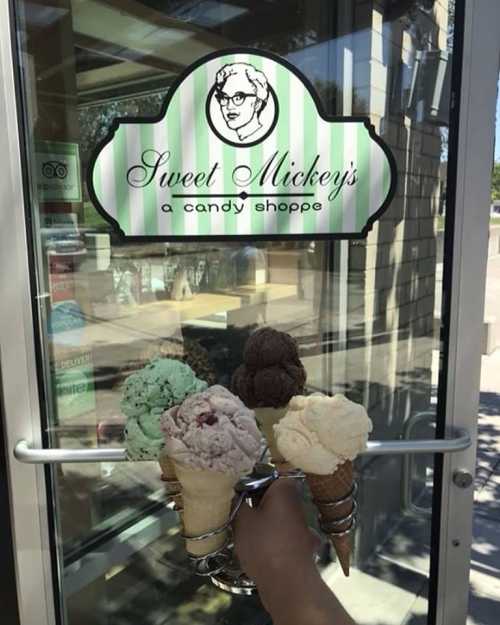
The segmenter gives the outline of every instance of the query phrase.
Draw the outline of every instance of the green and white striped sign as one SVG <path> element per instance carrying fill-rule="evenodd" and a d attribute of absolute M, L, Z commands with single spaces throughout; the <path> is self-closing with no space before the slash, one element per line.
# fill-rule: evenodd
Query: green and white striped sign
<path fill-rule="evenodd" d="M 96 208 L 127 237 L 166 239 L 244 237 L 256 238 L 329 236 L 340 238 L 364 237 L 374 221 L 388 205 L 395 191 L 396 173 L 393 156 L 365 117 L 328 118 L 324 115 L 314 89 L 296 68 L 277 56 L 257 50 L 238 49 L 216 53 L 202 59 L 186 71 L 172 88 L 158 118 L 126 118 L 116 120 L 109 135 L 95 152 L 89 170 L 88 188 Z"/>

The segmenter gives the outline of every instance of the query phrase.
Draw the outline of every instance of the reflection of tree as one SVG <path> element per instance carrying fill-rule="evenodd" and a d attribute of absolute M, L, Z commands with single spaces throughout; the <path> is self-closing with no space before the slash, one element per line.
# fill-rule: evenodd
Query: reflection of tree
<path fill-rule="evenodd" d="M 104 138 L 117 117 L 140 116 L 157 116 L 168 90 L 162 90 L 155 93 L 102 103 L 79 107 L 79 122 L 81 130 L 80 151 L 81 160 L 85 172 L 91 153 Z"/>
<path fill-rule="evenodd" d="M 455 30 L 454 26 L 455 24 L 455 4 L 456 6 L 455 0 L 448 0 L 448 30 L 447 43 L 447 47 L 450 52 L 453 50 L 453 42 Z"/>
<path fill-rule="evenodd" d="M 500 162 L 494 164 L 492 175 L 492 200 L 500 200 Z"/>
<path fill-rule="evenodd" d="M 284 32 L 279 35 L 274 37 L 270 40 L 256 40 L 251 43 L 252 46 L 269 50 L 277 53 L 283 55 L 299 50 L 301 50 L 317 42 L 318 40 L 318 33 L 313 29 L 307 29 L 309 30 L 288 33 Z"/>

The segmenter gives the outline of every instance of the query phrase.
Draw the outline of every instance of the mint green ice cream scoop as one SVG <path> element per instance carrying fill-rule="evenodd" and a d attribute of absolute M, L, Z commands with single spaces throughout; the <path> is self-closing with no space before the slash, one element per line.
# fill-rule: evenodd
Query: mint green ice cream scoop
<path fill-rule="evenodd" d="M 160 418 L 164 411 L 179 404 L 192 394 L 205 390 L 208 386 L 206 382 L 196 377 L 192 369 L 186 364 L 177 360 L 166 358 L 155 359 L 139 371 L 132 374 L 125 381 L 122 398 L 120 405 L 122 412 L 128 417 L 125 429 L 125 442 L 127 455 L 130 460 L 158 460 L 159 455 L 164 446 L 164 437 L 160 428 Z"/>

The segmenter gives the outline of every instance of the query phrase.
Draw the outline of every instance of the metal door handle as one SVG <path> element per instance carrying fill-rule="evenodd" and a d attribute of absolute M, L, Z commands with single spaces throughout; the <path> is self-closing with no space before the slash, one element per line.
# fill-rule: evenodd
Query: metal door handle
<path fill-rule="evenodd" d="M 124 448 L 102 448 L 80 449 L 50 448 L 34 448 L 25 440 L 21 440 L 14 446 L 14 455 L 17 460 L 24 463 L 33 464 L 87 463 L 110 462 L 121 462 L 127 460 L 126 451 Z"/>
<path fill-rule="evenodd" d="M 417 515 L 424 516 L 432 516 L 432 506 L 426 507 L 418 505 L 412 501 L 412 480 L 414 459 L 412 454 L 408 454 L 403 461 L 403 509 Z M 415 427 L 422 423 L 427 422 L 430 427 L 435 426 L 435 420 L 436 414 L 434 410 L 418 412 L 413 415 L 406 421 L 403 433 L 403 438 L 411 441 L 411 433 Z"/>
<path fill-rule="evenodd" d="M 67 449 L 56 448 L 52 449 L 34 448 L 25 440 L 19 440 L 14 449 L 14 456 L 20 462 L 32 464 L 45 464 L 76 463 L 121 462 L 127 460 L 126 451 L 122 448 Z M 444 439 L 424 439 L 420 440 L 368 441 L 367 448 L 362 454 L 366 456 L 395 454 L 438 453 L 452 453 L 466 450 L 471 444 L 471 439 L 468 431 L 461 428 L 455 428 L 449 432 L 452 437 Z"/>

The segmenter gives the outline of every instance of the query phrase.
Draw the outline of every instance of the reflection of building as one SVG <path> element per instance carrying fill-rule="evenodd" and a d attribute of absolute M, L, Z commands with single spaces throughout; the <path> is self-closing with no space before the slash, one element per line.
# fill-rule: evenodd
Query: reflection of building
<path fill-rule="evenodd" d="M 395 93 L 405 100 L 405 72 L 414 77 L 413 68 L 422 51 L 446 51 L 448 19 L 446 2 L 435 2 L 431 11 L 417 10 L 397 21 L 388 22 L 375 2 L 369 10 L 354 9 L 354 20 L 366 34 L 364 46 L 353 50 L 354 86 L 353 113 L 367 113 L 396 157 L 399 178 L 396 198 L 364 242 L 352 242 L 349 247 L 349 283 L 346 306 L 347 330 L 345 369 L 345 383 L 368 408 L 375 421 L 375 437 L 396 438 L 405 432 L 419 411 L 431 410 L 428 422 L 432 422 L 432 351 L 437 348 L 438 337 L 434 336 L 435 281 L 436 265 L 436 222 L 440 201 L 440 174 L 442 145 L 439 127 L 421 112 L 427 109 L 428 90 L 410 84 L 415 93 L 413 111 L 389 106 Z M 407 489 L 402 460 L 379 457 L 367 466 L 364 495 L 373 513 L 372 522 L 366 522 L 358 545 L 361 557 L 386 536 L 388 519 L 401 510 L 400 493 Z M 412 435 L 433 432 L 420 426 Z M 418 486 L 412 485 L 413 497 L 419 496 Z M 389 479 L 394 488 L 383 489 Z M 425 478 L 425 468 L 421 468 L 420 480 Z M 425 497 L 425 491 L 420 488 L 420 496 Z"/>

